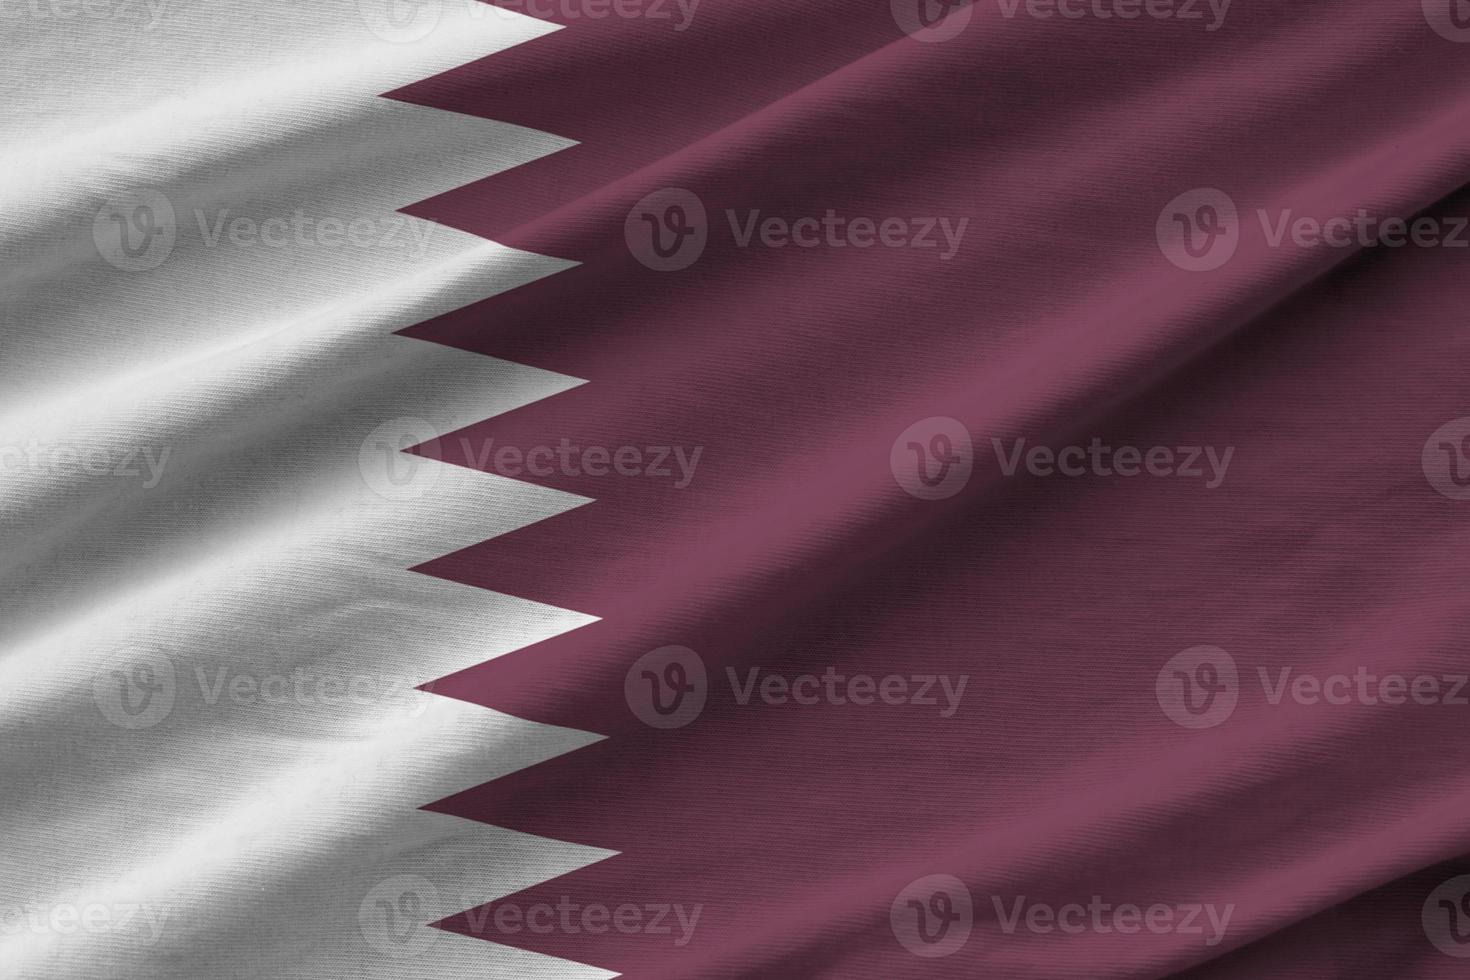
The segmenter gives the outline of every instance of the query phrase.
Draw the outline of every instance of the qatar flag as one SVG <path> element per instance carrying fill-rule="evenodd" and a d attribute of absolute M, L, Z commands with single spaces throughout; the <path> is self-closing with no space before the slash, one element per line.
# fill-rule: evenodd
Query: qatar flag
<path fill-rule="evenodd" d="M 1452 0 L 1311 4 L 1249 0 L 0 0 L 0 978 L 7 980 L 592 980 L 972 980 L 1451 980 L 1470 970 L 1470 319 L 1470 2 Z"/>

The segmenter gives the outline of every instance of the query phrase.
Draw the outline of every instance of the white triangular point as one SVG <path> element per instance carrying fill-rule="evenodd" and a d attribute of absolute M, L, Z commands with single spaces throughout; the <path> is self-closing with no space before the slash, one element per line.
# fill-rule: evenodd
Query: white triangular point
<path fill-rule="evenodd" d="M 412 573 L 410 567 L 586 503 L 586 499 L 397 451 L 583 383 L 578 379 L 394 335 L 397 330 L 573 266 L 402 215 L 399 208 L 573 144 L 554 135 L 383 99 L 379 94 L 557 29 L 551 24 L 459 0 L 389 10 L 389 0 L 141 0 L 137 20 L 26 18 L 8 22 L 0 193 L 0 468 L 0 587 L 8 612 L 0 627 L 0 837 L 0 910 L 28 909 L 25 928 L 0 930 L 0 972 L 8 977 L 107 976 L 194 980 L 200 977 L 610 977 L 607 972 L 429 928 L 429 923 L 606 858 L 612 853 L 420 811 L 418 807 L 597 740 L 413 688 L 593 621 L 589 616 Z M 172 238 L 164 255 L 109 252 L 113 217 L 162 200 L 172 212 Z M 380 237 L 364 247 L 323 247 L 322 228 L 356 221 Z M 318 229 L 301 240 L 289 226 L 298 213 Z M 280 244 L 260 244 L 282 217 L 289 232 Z M 379 240 L 392 227 L 407 248 Z M 94 925 L 70 928 L 70 909 Z"/>

